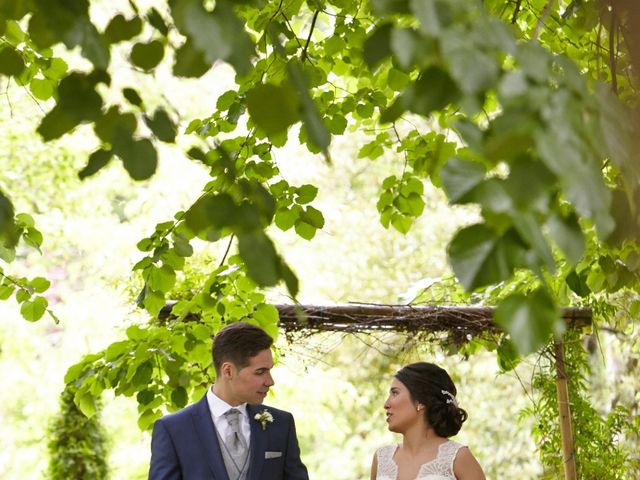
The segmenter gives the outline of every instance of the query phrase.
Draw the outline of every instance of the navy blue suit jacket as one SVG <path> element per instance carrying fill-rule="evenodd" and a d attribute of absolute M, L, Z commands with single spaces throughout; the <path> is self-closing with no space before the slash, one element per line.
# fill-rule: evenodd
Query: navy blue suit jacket
<path fill-rule="evenodd" d="M 172 414 L 166 416 L 155 422 L 152 435 L 149 480 L 229 480 L 225 467 L 214 425 L 205 395 L 200 401 Z M 267 406 L 247 404 L 247 410 L 251 425 L 250 442 L 250 466 L 248 480 L 308 480 L 307 470 L 300 458 L 300 452 L 296 434 L 293 416 L 287 412 Z M 266 424 L 266 429 L 253 417 L 265 408 L 273 415 L 273 422 Z"/>

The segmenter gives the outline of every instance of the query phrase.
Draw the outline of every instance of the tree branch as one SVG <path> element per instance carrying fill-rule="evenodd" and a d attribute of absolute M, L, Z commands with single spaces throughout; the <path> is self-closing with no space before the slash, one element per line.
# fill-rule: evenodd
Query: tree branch
<path fill-rule="evenodd" d="M 536 29 L 532 38 L 533 40 L 537 40 L 539 35 L 542 28 L 545 24 L 546 20 L 550 14 L 555 0 L 549 0 L 543 9 L 542 14 L 537 24 Z"/>
<path fill-rule="evenodd" d="M 614 9 L 614 5 L 612 2 L 611 7 L 611 17 L 609 33 L 609 66 L 611 74 L 611 84 L 613 93 L 617 96 L 618 95 L 617 76 L 617 63 L 616 59 L 615 38 L 617 27 L 617 20 L 616 13 Z"/>
<path fill-rule="evenodd" d="M 515 7 L 511 20 L 511 24 L 515 24 L 519 13 L 521 8 L 521 1 L 523 0 L 517 0 L 516 3 Z"/>
<path fill-rule="evenodd" d="M 319 15 L 320 11 L 321 10 L 316 10 L 314 13 L 311 26 L 310 29 L 307 39 L 306 43 L 303 50 L 301 59 L 303 61 L 307 58 L 307 54 L 308 48 L 310 44 L 312 34 L 314 30 L 318 15 Z"/>

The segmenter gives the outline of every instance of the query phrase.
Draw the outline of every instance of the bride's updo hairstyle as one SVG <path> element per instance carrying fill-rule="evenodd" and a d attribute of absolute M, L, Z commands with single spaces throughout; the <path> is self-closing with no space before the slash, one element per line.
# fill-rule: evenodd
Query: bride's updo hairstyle
<path fill-rule="evenodd" d="M 455 397 L 457 390 L 452 380 L 447 372 L 436 365 L 425 362 L 417 362 L 403 367 L 395 376 L 409 391 L 413 401 L 425 406 L 425 418 L 427 422 L 439 436 L 447 438 L 456 435 L 467 418 L 466 410 L 458 407 Z"/>

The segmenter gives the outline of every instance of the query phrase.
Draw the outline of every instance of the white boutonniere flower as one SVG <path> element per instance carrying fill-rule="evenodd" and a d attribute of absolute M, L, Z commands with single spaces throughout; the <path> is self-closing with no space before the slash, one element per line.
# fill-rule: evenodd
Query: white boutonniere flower
<path fill-rule="evenodd" d="M 266 430 L 266 427 L 268 423 L 272 423 L 273 421 L 273 417 L 269 411 L 265 409 L 264 410 L 258 413 L 254 416 L 254 419 L 260 422 L 261 425 L 263 430 Z"/>

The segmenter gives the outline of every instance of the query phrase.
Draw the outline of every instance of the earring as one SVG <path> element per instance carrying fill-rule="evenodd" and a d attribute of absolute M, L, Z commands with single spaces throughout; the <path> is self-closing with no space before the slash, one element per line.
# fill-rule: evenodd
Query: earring
<path fill-rule="evenodd" d="M 417 406 L 416 409 L 419 413 L 421 410 L 421 406 Z"/>

